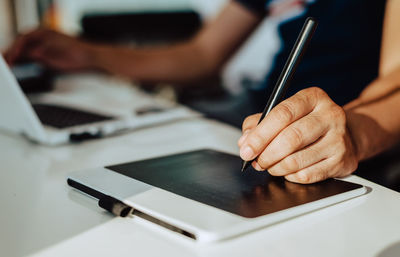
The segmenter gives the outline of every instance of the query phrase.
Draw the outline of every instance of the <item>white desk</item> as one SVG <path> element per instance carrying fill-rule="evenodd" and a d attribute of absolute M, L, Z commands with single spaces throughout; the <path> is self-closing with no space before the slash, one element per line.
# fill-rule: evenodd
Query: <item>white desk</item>
<path fill-rule="evenodd" d="M 197 118 L 140 130 L 131 133 L 75 145 L 56 147 L 48 147 L 35 145 L 17 136 L 0 134 L 0 207 L 0 256 L 13 257 L 33 254 L 39 256 L 211 256 L 381 256 L 383 251 L 394 244 L 399 250 L 400 234 L 400 194 L 355 176 L 348 178 L 348 180 L 363 184 L 373 189 L 367 195 L 333 206 L 224 242 L 206 245 L 197 244 L 174 233 L 131 218 L 115 218 L 97 207 L 97 202 L 68 187 L 65 178 L 70 171 L 96 167 L 200 148 L 211 148 L 233 153 L 237 153 L 236 141 L 241 133 L 237 129 L 209 120 Z"/>

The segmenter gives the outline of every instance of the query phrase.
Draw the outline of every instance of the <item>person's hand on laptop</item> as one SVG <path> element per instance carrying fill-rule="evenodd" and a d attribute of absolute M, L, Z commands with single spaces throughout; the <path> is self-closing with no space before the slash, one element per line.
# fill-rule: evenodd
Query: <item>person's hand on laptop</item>
<path fill-rule="evenodd" d="M 21 60 L 27 60 L 40 62 L 49 67 L 57 70 L 66 71 L 77 71 L 91 68 L 93 61 L 93 46 L 90 44 L 64 34 L 50 30 L 44 29 L 39 29 L 29 33 L 19 36 L 8 50 L 3 55 L 10 66 Z"/>
<path fill-rule="evenodd" d="M 313 87 L 298 92 L 275 107 L 257 127 L 257 124 L 261 114 L 256 114 L 248 117 L 243 124 L 243 136 L 239 139 L 240 155 L 242 159 L 248 161 L 258 157 L 251 165 L 258 171 L 268 170 L 271 175 L 278 176 L 283 176 L 290 181 L 300 183 L 312 183 L 332 177 L 343 177 L 349 175 L 357 168 L 358 162 L 357 150 L 347 126 L 346 115 L 344 109 L 333 102 L 327 94 L 321 89 Z"/>

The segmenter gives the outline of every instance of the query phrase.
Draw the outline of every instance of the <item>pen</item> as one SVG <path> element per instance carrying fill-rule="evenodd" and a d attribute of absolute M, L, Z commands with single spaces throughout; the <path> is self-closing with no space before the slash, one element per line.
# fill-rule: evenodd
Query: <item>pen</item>
<path fill-rule="evenodd" d="M 281 102 L 284 96 L 289 84 L 298 65 L 314 33 L 317 26 L 317 22 L 313 17 L 308 17 L 305 22 L 299 35 L 293 47 L 282 71 L 276 83 L 273 91 L 269 98 L 269 99 L 259 120 L 258 125 L 265 117 L 275 106 Z M 244 161 L 242 167 L 241 172 L 245 171 L 248 167 L 255 159 L 249 161 Z"/>

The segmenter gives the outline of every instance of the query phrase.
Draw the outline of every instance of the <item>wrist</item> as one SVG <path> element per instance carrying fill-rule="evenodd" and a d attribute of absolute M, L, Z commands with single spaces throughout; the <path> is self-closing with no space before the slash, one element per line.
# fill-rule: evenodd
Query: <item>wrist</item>
<path fill-rule="evenodd" d="M 358 161 L 364 160 L 366 155 L 365 152 L 365 141 L 363 140 L 366 136 L 362 135 L 363 131 L 359 129 L 360 123 L 361 123 L 359 119 L 360 117 L 355 113 L 351 111 L 345 110 L 346 116 L 347 129 L 350 137 L 355 155 Z"/>
<path fill-rule="evenodd" d="M 351 109 L 353 110 L 345 110 L 346 113 L 347 125 L 350 136 L 353 143 L 358 161 L 364 160 L 378 154 L 383 151 L 387 149 L 394 144 L 395 140 L 392 134 L 385 129 L 370 112 L 363 110 Z"/>
<path fill-rule="evenodd" d="M 103 46 L 97 45 L 93 45 L 88 47 L 87 53 L 87 66 L 91 69 L 95 70 L 99 70 L 108 72 L 107 63 L 108 63 L 107 58 L 108 53 L 107 55 L 108 50 Z"/>

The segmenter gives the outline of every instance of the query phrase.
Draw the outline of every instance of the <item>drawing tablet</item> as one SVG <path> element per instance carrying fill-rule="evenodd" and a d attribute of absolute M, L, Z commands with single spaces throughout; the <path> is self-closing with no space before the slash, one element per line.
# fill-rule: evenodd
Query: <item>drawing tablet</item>
<path fill-rule="evenodd" d="M 69 178 L 76 182 L 117 198 L 160 222 L 175 226 L 181 231 L 185 231 L 197 239 L 202 238 L 203 241 L 213 241 L 249 231 L 357 196 L 365 192 L 365 188 L 360 185 L 333 179 L 310 185 L 304 185 L 288 182 L 284 178 L 271 176 L 266 172 L 258 172 L 252 169 L 245 172 L 240 171 L 242 160 L 237 156 L 211 150 L 195 151 L 106 167 L 101 170 L 95 170 L 74 174 Z"/>
<path fill-rule="evenodd" d="M 129 177 L 182 196 L 247 218 L 253 218 L 300 205 L 363 187 L 363 186 L 332 179 L 315 184 L 303 185 L 289 182 L 281 177 L 273 177 L 267 172 L 260 172 L 250 169 L 246 172 L 240 172 L 242 160 L 237 156 L 210 150 L 203 150 L 136 162 L 107 167 L 109 169 Z"/>

